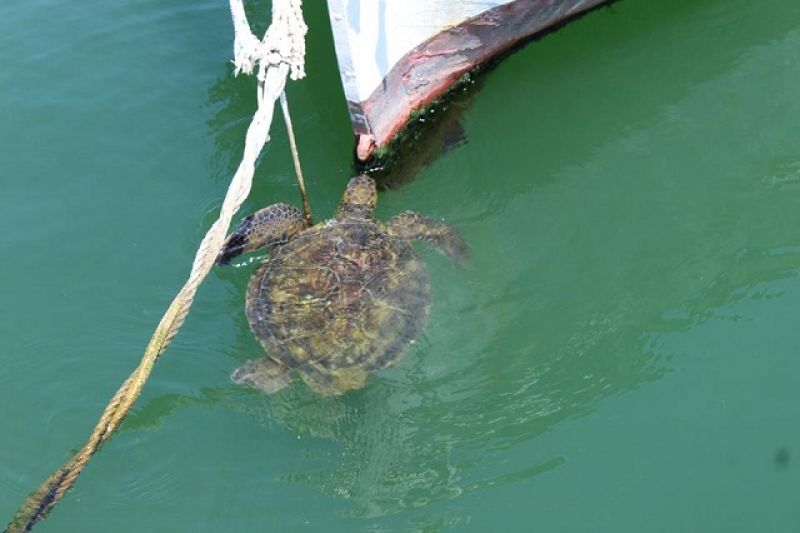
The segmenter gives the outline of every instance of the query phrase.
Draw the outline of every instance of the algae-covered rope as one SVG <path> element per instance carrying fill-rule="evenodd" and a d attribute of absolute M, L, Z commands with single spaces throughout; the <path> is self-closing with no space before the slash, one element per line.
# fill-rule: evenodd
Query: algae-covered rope
<path fill-rule="evenodd" d="M 295 169 L 296 177 L 298 181 L 300 190 L 305 219 L 308 226 L 313 226 L 313 217 L 307 197 L 300 161 L 288 106 L 287 98 L 284 90 L 280 96 L 280 103 L 285 122 Z"/>
<path fill-rule="evenodd" d="M 243 71 L 251 73 L 255 65 L 259 64 L 258 108 L 248 129 L 243 157 L 227 191 L 218 219 L 207 232 L 200 244 L 188 279 L 166 311 L 147 346 L 140 364 L 124 382 L 112 398 L 84 446 L 48 478 L 36 491 L 29 495 L 5 530 L 9 533 L 28 532 L 50 511 L 74 484 L 78 476 L 90 459 L 121 424 L 137 399 L 158 357 L 162 354 L 185 320 L 199 286 L 209 272 L 221 247 L 233 216 L 249 194 L 257 158 L 269 138 L 268 134 L 276 101 L 284 90 L 287 75 L 291 73 L 292 80 L 304 77 L 303 65 L 305 49 L 304 38 L 307 29 L 302 17 L 301 0 L 274 0 L 272 6 L 272 22 L 263 39 L 259 41 L 250 31 L 241 0 L 229 0 L 235 31 L 234 54 L 235 74 Z"/>

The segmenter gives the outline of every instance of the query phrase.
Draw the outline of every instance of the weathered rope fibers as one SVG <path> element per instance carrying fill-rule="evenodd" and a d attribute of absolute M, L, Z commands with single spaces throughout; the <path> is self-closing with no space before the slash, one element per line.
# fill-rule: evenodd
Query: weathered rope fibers
<path fill-rule="evenodd" d="M 249 193 L 257 159 L 268 139 L 275 103 L 283 92 L 287 75 L 296 80 L 304 77 L 305 36 L 307 29 L 302 17 L 302 0 L 272 0 L 272 21 L 263 39 L 259 41 L 251 32 L 241 0 L 230 0 L 230 8 L 235 30 L 234 49 L 235 74 L 242 72 L 251 73 L 258 64 L 258 108 L 247 131 L 243 158 L 232 179 L 221 208 L 220 215 L 201 241 L 188 279 L 166 311 L 146 348 L 140 364 L 123 383 L 106 407 L 88 440 L 78 452 L 44 481 L 36 491 L 29 495 L 6 528 L 5 533 L 29 532 L 58 503 L 72 486 L 87 463 L 121 424 L 137 399 L 156 361 L 184 323 L 198 288 L 209 272 L 221 247 L 233 217 Z M 293 155 L 296 159 L 296 147 L 292 138 Z M 305 196 L 305 188 L 301 185 L 301 190 Z"/>

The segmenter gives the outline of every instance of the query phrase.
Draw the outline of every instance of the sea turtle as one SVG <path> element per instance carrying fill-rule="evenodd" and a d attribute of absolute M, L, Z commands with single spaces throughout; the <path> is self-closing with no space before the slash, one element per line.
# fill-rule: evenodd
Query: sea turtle
<path fill-rule="evenodd" d="M 377 195 L 375 180 L 368 176 L 361 175 L 350 179 L 334 219 L 308 227 L 302 212 L 294 206 L 282 203 L 274 204 L 246 217 L 226 241 L 217 259 L 217 264 L 225 264 L 238 255 L 262 247 L 271 246 L 271 253 L 252 274 L 248 285 L 245 309 L 251 329 L 269 355 L 248 361 L 230 376 L 234 383 L 245 384 L 268 393 L 279 391 L 298 376 L 312 389 L 324 395 L 334 395 L 362 387 L 369 372 L 389 366 L 399 359 L 423 328 L 428 314 L 430 294 L 427 270 L 412 248 L 410 241 L 420 239 L 438 248 L 460 265 L 467 259 L 469 252 L 465 242 L 455 230 L 446 224 L 413 212 L 398 214 L 385 225 L 372 217 Z"/>

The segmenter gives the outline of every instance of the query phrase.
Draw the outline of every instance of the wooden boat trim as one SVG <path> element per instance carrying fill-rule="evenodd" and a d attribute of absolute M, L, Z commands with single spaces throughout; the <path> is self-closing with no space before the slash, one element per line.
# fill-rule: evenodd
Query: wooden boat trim
<path fill-rule="evenodd" d="M 368 97 L 364 99 L 359 97 L 359 76 L 357 54 L 374 54 L 374 51 L 355 49 L 348 35 L 352 22 L 348 8 L 356 0 L 328 0 L 337 57 L 352 124 L 356 139 L 356 158 L 365 162 L 376 150 L 387 146 L 408 121 L 414 111 L 424 107 L 442 95 L 464 74 L 486 61 L 531 37 L 590 9 L 609 2 L 609 0 L 512 0 L 486 10 L 455 25 L 443 26 L 440 31 L 413 48 L 395 63 Z M 404 0 L 409 9 L 415 9 L 420 2 Z M 388 30 L 385 23 L 379 31 Z M 420 0 L 429 3 L 435 0 Z"/>

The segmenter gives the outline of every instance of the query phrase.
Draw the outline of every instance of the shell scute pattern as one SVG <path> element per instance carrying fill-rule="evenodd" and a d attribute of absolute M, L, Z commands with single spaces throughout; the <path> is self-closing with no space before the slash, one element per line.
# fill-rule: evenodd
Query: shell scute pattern
<path fill-rule="evenodd" d="M 268 353 L 290 368 L 299 368 L 311 362 L 329 371 L 357 367 L 373 370 L 392 364 L 424 325 L 430 300 L 427 272 L 407 242 L 389 237 L 377 223 L 366 222 L 334 224 L 308 229 L 274 250 L 271 258 L 252 277 L 248 291 L 247 314 L 254 332 Z"/>

